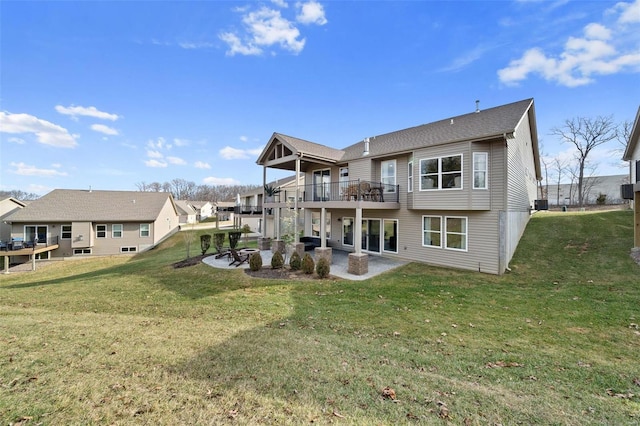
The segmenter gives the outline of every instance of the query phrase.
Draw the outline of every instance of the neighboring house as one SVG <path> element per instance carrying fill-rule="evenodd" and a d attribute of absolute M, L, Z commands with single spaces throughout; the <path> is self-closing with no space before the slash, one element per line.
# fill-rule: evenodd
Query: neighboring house
<path fill-rule="evenodd" d="M 366 139 L 343 149 L 337 149 L 277 133 L 273 134 L 257 161 L 264 169 L 274 168 L 304 173 L 307 184 L 299 187 L 292 206 L 279 200 L 264 203 L 263 216 L 269 207 L 277 217 L 292 209 L 303 217 L 304 236 L 321 236 L 322 251 L 328 246 L 350 251 L 349 272 L 360 275 L 367 267 L 367 253 L 450 267 L 500 274 L 506 270 L 535 205 L 538 182 L 541 176 L 534 104 L 533 98 L 459 116 Z M 284 235 L 279 226 L 264 229 L 263 235 L 280 238 Z M 300 231 L 294 226 L 294 236 Z"/>
<path fill-rule="evenodd" d="M 191 206 L 196 210 L 196 221 L 200 222 L 201 221 L 213 216 L 214 212 L 214 206 L 211 202 L 207 201 L 190 201 Z"/>
<path fill-rule="evenodd" d="M 18 210 L 23 208 L 28 204 L 11 197 L 2 200 L 0 200 L 0 244 L 2 244 L 2 247 L 11 240 L 11 225 L 6 222 L 6 217 L 7 217 Z"/>
<path fill-rule="evenodd" d="M 182 200 L 174 200 L 179 214 L 179 220 L 180 224 L 193 224 L 197 222 L 197 213 L 196 209 L 192 206 L 190 201 Z"/>
<path fill-rule="evenodd" d="M 37 245 L 51 245 L 56 249 L 39 254 L 40 258 L 77 256 L 82 255 L 108 255 L 140 252 L 151 248 L 178 230 L 178 213 L 173 198 L 169 193 L 56 189 L 3 219 L 11 224 L 11 236 L 32 243 L 37 238 Z"/>
<path fill-rule="evenodd" d="M 242 225 L 248 224 L 253 232 L 262 233 L 263 214 L 263 197 L 264 187 L 260 187 L 240 194 L 240 204 L 239 209 Z M 297 183 L 294 175 L 268 182 L 265 186 L 278 190 L 277 194 L 271 197 L 264 195 L 267 200 L 281 202 L 285 203 L 288 202 L 292 205 L 296 194 L 296 187 L 305 185 L 304 174 L 301 173 Z M 266 229 L 273 229 L 273 219 L 272 208 L 265 212 Z"/>
<path fill-rule="evenodd" d="M 629 182 L 629 176 L 625 174 L 623 175 L 601 176 L 592 176 L 584 178 L 583 187 L 585 191 L 584 203 L 593 205 L 598 204 L 598 199 L 602 194 L 604 197 L 604 204 L 623 204 L 624 202 L 620 192 L 620 186 Z M 555 184 L 543 185 L 543 189 L 547 192 L 548 205 L 578 205 L 577 182 L 573 184 Z"/>
<path fill-rule="evenodd" d="M 630 136 L 622 159 L 629 162 L 629 184 L 623 185 L 621 191 L 624 199 L 633 200 L 634 218 L 634 247 L 640 247 L 640 108 L 639 106 Z"/>

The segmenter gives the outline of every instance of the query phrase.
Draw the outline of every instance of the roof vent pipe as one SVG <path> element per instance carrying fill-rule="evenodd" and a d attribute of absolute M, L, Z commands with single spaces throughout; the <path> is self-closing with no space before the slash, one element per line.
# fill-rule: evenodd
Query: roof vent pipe
<path fill-rule="evenodd" d="M 369 154 L 369 146 L 370 140 L 368 137 L 364 139 L 364 149 L 363 156 L 365 156 Z"/>
<path fill-rule="evenodd" d="M 476 100 L 475 102 L 476 104 L 476 108 L 475 113 L 479 113 L 480 111 L 479 106 L 480 100 Z"/>

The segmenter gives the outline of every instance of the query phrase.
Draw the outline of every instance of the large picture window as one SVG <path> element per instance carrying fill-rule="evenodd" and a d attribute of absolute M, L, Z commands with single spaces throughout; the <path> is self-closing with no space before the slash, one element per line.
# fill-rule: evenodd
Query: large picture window
<path fill-rule="evenodd" d="M 473 154 L 473 189 L 487 189 L 488 185 L 487 179 L 488 167 L 488 153 L 484 152 L 477 152 Z"/>
<path fill-rule="evenodd" d="M 420 159 L 420 190 L 453 189 L 462 189 L 462 155 L 457 155 L 444 157 L 425 159 Z"/>
<path fill-rule="evenodd" d="M 467 218 L 463 217 L 445 217 L 446 239 L 445 247 L 448 249 L 467 251 Z"/>
<path fill-rule="evenodd" d="M 439 216 L 423 216 L 423 246 L 434 247 L 442 247 L 442 218 Z"/>

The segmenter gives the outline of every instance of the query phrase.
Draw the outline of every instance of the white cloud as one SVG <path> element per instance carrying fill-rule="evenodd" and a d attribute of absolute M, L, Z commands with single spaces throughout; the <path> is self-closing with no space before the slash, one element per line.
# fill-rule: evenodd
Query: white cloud
<path fill-rule="evenodd" d="M 259 155 L 262 151 L 263 147 L 252 149 L 239 149 L 227 146 L 219 151 L 220 156 L 225 159 L 229 160 L 234 159 L 246 159 L 253 158 Z"/>
<path fill-rule="evenodd" d="M 619 2 L 615 5 L 614 9 L 621 11 L 618 21 L 619 23 L 624 24 L 640 23 L 640 1 L 637 0 L 632 3 Z"/>
<path fill-rule="evenodd" d="M 280 11 L 263 6 L 257 10 L 252 11 L 246 8 L 236 8 L 236 12 L 242 13 L 243 32 L 231 31 L 221 33 L 218 37 L 228 45 L 227 55 L 232 56 L 237 54 L 246 55 L 258 55 L 263 53 L 264 49 L 274 46 L 278 46 L 282 49 L 297 54 L 301 52 L 305 45 L 306 39 L 302 37 L 300 31 L 292 20 L 283 17 Z M 296 3 L 299 12 L 296 18 L 298 22 L 305 24 L 312 24 L 323 25 L 327 23 L 323 6 L 314 0 L 304 3 Z M 277 0 L 275 4 L 280 7 L 286 7 L 286 3 Z"/>
<path fill-rule="evenodd" d="M 172 148 L 171 144 L 167 143 L 166 139 L 162 137 L 157 138 L 157 140 L 150 140 L 146 143 L 149 148 L 161 150 L 162 149 L 167 149 L 167 150 Z"/>
<path fill-rule="evenodd" d="M 244 136 L 240 136 L 240 141 L 245 142 L 249 141 L 248 140 L 248 137 Z"/>
<path fill-rule="evenodd" d="M 200 161 L 196 161 L 193 166 L 199 169 L 210 169 L 211 167 L 208 163 Z"/>
<path fill-rule="evenodd" d="M 595 81 L 595 77 L 623 72 L 640 72 L 640 49 L 632 43 L 628 44 L 624 33 L 629 29 L 620 27 L 608 28 L 599 23 L 590 23 L 583 28 L 583 37 L 569 37 L 564 46 L 563 51 L 556 55 L 548 54 L 540 47 L 529 48 L 519 59 L 512 60 L 507 67 L 497 71 L 500 81 L 508 85 L 514 85 L 526 79 L 532 74 L 536 74 L 548 81 L 552 81 L 564 86 L 573 87 L 589 84 Z M 619 21 L 626 12 L 640 4 L 640 0 L 636 0 L 635 5 L 627 5 Z M 629 31 L 639 31 L 636 28 Z"/>
<path fill-rule="evenodd" d="M 186 139 L 174 138 L 173 141 L 176 146 L 180 147 L 184 146 L 188 146 L 190 142 Z"/>
<path fill-rule="evenodd" d="M 57 170 L 53 169 L 40 169 L 32 165 L 28 165 L 22 162 L 18 163 L 12 162 L 11 161 L 10 166 L 16 168 L 12 172 L 19 175 L 28 176 L 55 177 L 53 176 L 67 176 L 67 172 L 61 172 Z"/>
<path fill-rule="evenodd" d="M 163 158 L 163 154 L 156 150 L 147 150 L 147 156 L 150 158 L 154 158 L 159 159 Z"/>
<path fill-rule="evenodd" d="M 186 165 L 187 163 L 184 159 L 177 157 L 170 156 L 165 159 L 171 164 L 178 165 Z"/>
<path fill-rule="evenodd" d="M 25 140 L 21 138 L 15 137 L 9 137 L 8 140 L 8 142 L 19 144 L 24 144 L 25 142 Z"/>
<path fill-rule="evenodd" d="M 209 42 L 181 42 L 177 44 L 181 47 L 181 48 L 189 50 L 202 49 L 210 48 L 214 47 L 214 44 Z"/>
<path fill-rule="evenodd" d="M 117 135 L 119 134 L 118 130 L 102 124 L 94 124 L 89 127 L 93 130 L 107 135 Z"/>
<path fill-rule="evenodd" d="M 287 8 L 288 6 L 288 4 L 283 0 L 271 0 L 272 3 L 277 6 L 283 8 Z"/>
<path fill-rule="evenodd" d="M 145 161 L 144 162 L 146 166 L 156 168 L 163 168 L 167 167 L 167 163 L 162 161 L 159 161 L 154 159 L 150 159 Z"/>
<path fill-rule="evenodd" d="M 101 111 L 96 108 L 92 106 L 88 107 L 76 106 L 65 107 L 58 104 L 55 108 L 57 112 L 64 115 L 68 115 L 73 118 L 77 118 L 79 116 L 87 116 L 106 120 L 115 121 L 120 117 L 116 114 L 113 114 Z"/>
<path fill-rule="evenodd" d="M 203 183 L 205 184 L 212 185 L 236 185 L 240 184 L 240 182 L 232 178 L 207 177 L 203 179 Z"/>
<path fill-rule="evenodd" d="M 15 134 L 26 133 L 32 133 L 36 135 L 38 142 L 47 145 L 64 148 L 71 148 L 77 146 L 76 138 L 79 136 L 70 134 L 67 129 L 47 121 L 28 114 L 13 114 L 4 112 L 0 112 L 0 132 Z"/>
<path fill-rule="evenodd" d="M 328 22 L 326 18 L 323 6 L 319 3 L 313 0 L 304 3 L 298 2 L 295 6 L 299 9 L 299 13 L 296 19 L 297 21 L 304 24 L 309 24 L 324 25 Z"/>

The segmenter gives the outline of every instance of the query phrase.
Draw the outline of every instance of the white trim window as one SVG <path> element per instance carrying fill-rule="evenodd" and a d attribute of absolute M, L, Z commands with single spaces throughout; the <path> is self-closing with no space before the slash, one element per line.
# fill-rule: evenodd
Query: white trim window
<path fill-rule="evenodd" d="M 452 250 L 467 251 L 467 223 L 468 221 L 466 217 L 451 217 L 445 217 L 445 248 Z"/>
<path fill-rule="evenodd" d="M 347 188 L 349 185 L 349 171 L 348 167 L 343 167 L 339 169 L 339 186 L 340 196 L 343 196 L 347 190 Z"/>
<path fill-rule="evenodd" d="M 121 247 L 120 250 L 123 253 L 132 253 L 137 252 L 137 247 L 135 246 L 131 246 L 127 247 Z"/>
<path fill-rule="evenodd" d="M 396 159 L 393 160 L 387 160 L 381 162 L 381 181 L 384 185 L 384 189 L 383 189 L 385 193 L 396 193 Z"/>
<path fill-rule="evenodd" d="M 355 232 L 354 223 L 354 217 L 342 217 L 342 228 L 343 236 L 342 234 L 343 241 L 342 239 L 342 244 L 346 246 L 354 246 L 354 230 Z"/>
<path fill-rule="evenodd" d="M 488 153 L 484 152 L 473 152 L 473 189 L 488 189 Z"/>
<path fill-rule="evenodd" d="M 150 224 L 140 224 L 140 237 L 142 238 L 149 237 L 150 235 Z"/>
<path fill-rule="evenodd" d="M 383 238 L 383 251 L 385 252 L 398 253 L 398 219 L 383 219 L 383 230 L 384 234 Z"/>
<path fill-rule="evenodd" d="M 463 158 L 462 154 L 449 156 L 424 159 L 420 159 L 420 190 L 441 190 L 462 189 L 462 180 Z"/>
<path fill-rule="evenodd" d="M 96 226 L 96 238 L 106 238 L 107 234 L 107 225 L 103 224 L 99 224 L 97 225 Z"/>
<path fill-rule="evenodd" d="M 61 234 L 60 238 L 63 239 L 71 239 L 72 237 L 72 225 L 61 225 Z"/>
<path fill-rule="evenodd" d="M 92 253 L 92 252 L 91 248 L 77 248 L 73 250 L 73 254 L 76 255 L 91 255 Z"/>
<path fill-rule="evenodd" d="M 123 236 L 123 225 L 121 224 L 112 224 L 112 238 L 122 238 Z"/>
<path fill-rule="evenodd" d="M 413 157 L 410 157 L 408 164 L 407 174 L 408 178 L 407 185 L 407 190 L 409 193 L 413 192 Z"/>
<path fill-rule="evenodd" d="M 423 229 L 423 240 L 422 245 L 426 247 L 435 247 L 442 248 L 442 218 L 439 216 L 428 216 L 424 215 L 426 216 L 422 216 Z"/>

